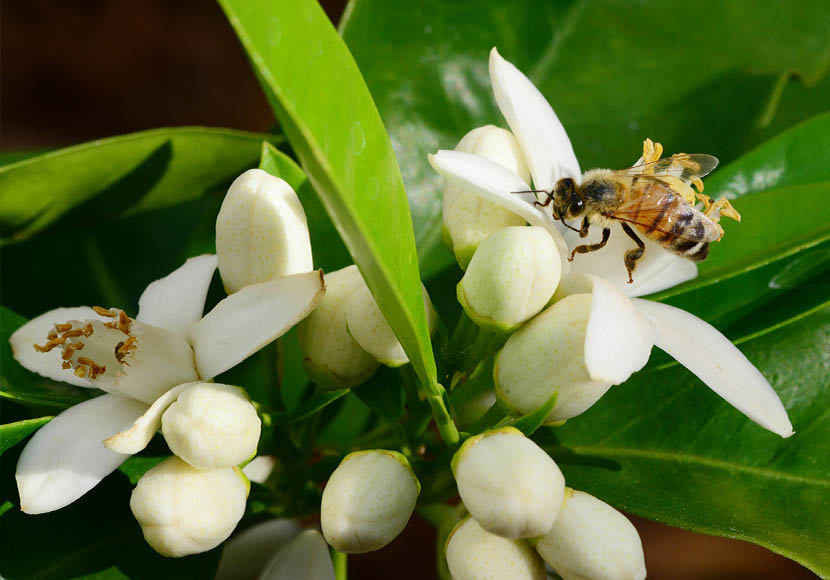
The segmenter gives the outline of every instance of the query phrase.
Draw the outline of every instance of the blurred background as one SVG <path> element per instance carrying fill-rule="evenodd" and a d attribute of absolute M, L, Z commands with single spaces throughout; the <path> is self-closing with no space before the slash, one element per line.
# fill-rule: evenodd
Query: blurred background
<path fill-rule="evenodd" d="M 217 3 L 201 0 L 75 0 L 68 2 L 29 0 L 22 2 L 3 2 L 0 22 L 0 150 L 55 148 L 109 136 L 163 126 L 186 125 L 218 126 L 263 132 L 274 126 L 274 118 L 241 49 Z M 649 578 L 654 580 L 751 579 L 804 579 L 817 577 L 797 564 L 760 547 L 744 542 L 694 534 L 633 517 L 644 543 Z M 434 575 L 434 529 L 416 516 L 404 534 L 378 553 L 349 557 L 352 578 L 427 578 Z M 345 0 L 321 2 L 335 24 L 344 9 Z"/>

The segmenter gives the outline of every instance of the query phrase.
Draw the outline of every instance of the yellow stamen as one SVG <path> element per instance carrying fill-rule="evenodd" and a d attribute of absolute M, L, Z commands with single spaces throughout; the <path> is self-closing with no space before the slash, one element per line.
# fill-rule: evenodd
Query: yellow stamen
<path fill-rule="evenodd" d="M 92 306 L 93 310 L 98 314 L 105 317 L 113 318 L 117 317 L 117 314 L 108 309 L 98 306 Z"/>

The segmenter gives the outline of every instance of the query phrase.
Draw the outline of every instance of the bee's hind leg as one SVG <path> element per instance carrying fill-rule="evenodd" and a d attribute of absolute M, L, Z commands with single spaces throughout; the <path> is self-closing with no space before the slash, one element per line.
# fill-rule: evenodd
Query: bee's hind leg
<path fill-rule="evenodd" d="M 572 252 L 568 259 L 572 262 L 576 253 L 586 253 L 598 250 L 604 247 L 609 239 L 610 233 L 610 228 L 603 228 L 602 233 L 601 241 L 597 243 L 588 245 L 581 245 L 576 247 Z"/>
<path fill-rule="evenodd" d="M 631 239 L 635 241 L 638 247 L 626 252 L 624 256 L 624 261 L 629 277 L 628 283 L 633 283 L 633 278 L 632 274 L 636 267 L 638 259 L 641 259 L 644 253 L 645 244 L 636 234 L 627 223 L 621 223 L 622 229 Z"/>

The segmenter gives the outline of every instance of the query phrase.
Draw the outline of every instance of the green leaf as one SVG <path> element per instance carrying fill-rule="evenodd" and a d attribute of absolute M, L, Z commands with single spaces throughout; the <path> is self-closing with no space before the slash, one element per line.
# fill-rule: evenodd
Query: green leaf
<path fill-rule="evenodd" d="M 303 420 L 320 411 L 330 404 L 349 393 L 349 389 L 340 389 L 332 391 L 321 391 L 316 393 L 309 398 L 301 402 L 291 414 L 288 422 L 292 424 Z"/>
<path fill-rule="evenodd" d="M 830 14 L 821 3 L 807 3 L 792 11 L 785 0 L 767 2 L 762 10 L 749 0 L 726 2 L 669 0 L 658 5 L 601 0 L 535 0 L 518 3 L 489 0 L 467 2 L 421 1 L 417 6 L 380 0 L 352 0 L 339 28 L 362 71 L 392 137 L 408 189 L 423 275 L 427 279 L 454 261 L 440 240 L 441 180 L 428 165 L 426 155 L 440 148 L 453 148 L 467 131 L 486 124 L 506 126 L 492 98 L 488 75 L 488 52 L 493 46 L 529 76 L 550 101 L 569 134 L 582 168 L 628 166 L 639 156 L 645 136 L 663 142 L 668 152 L 710 152 L 726 163 L 740 155 L 774 116 L 777 104 L 793 73 L 816 83 L 826 71 Z"/>
<path fill-rule="evenodd" d="M 89 225 L 123 214 L 131 214 L 160 208 L 195 199 L 231 180 L 244 170 L 256 165 L 263 139 L 275 141 L 278 137 L 220 129 L 187 127 L 147 131 L 95 141 L 39 155 L 0 168 L 0 233 L 4 242 L 26 239 L 62 217 Z"/>
<path fill-rule="evenodd" d="M 0 396 L 23 404 L 62 408 L 68 407 L 86 400 L 100 394 L 98 389 L 76 387 L 43 377 L 24 368 L 14 359 L 9 341 L 10 336 L 28 320 L 16 314 L 4 306 L 0 306 Z"/>
<path fill-rule="evenodd" d="M 221 4 L 253 64 L 276 115 L 314 188 L 405 350 L 426 391 L 440 430 L 448 442 L 457 442 L 457 432 L 445 407 L 443 388 L 438 383 L 422 299 L 412 224 L 402 180 L 390 141 L 373 101 L 352 57 L 320 6 L 314 0 L 221 0 Z"/>
<path fill-rule="evenodd" d="M 53 417 L 42 417 L 40 418 L 18 421 L 17 422 L 0 425 L 0 454 L 4 453 L 42 426 L 50 421 Z"/>
<path fill-rule="evenodd" d="M 553 395 L 540 407 L 534 411 L 520 417 L 511 423 L 509 425 L 519 430 L 527 436 L 531 435 L 544 424 L 545 420 L 548 416 L 555 406 L 558 398 L 558 391 L 555 391 Z"/>
<path fill-rule="evenodd" d="M 678 365 L 661 370 L 640 372 L 623 386 L 613 388 L 598 404 L 563 427 L 537 434 L 540 439 L 553 437 L 557 441 L 547 447 L 563 470 L 569 485 L 589 492 L 628 512 L 698 532 L 742 539 L 758 543 L 798 561 L 822 575 L 830 575 L 830 553 L 826 549 L 826 532 L 830 527 L 830 461 L 830 440 L 826 435 L 830 426 L 830 391 L 826 387 L 830 357 L 830 307 L 742 344 L 742 350 L 770 381 L 787 408 L 796 433 L 785 440 L 757 426 L 709 390 L 686 369 Z"/>

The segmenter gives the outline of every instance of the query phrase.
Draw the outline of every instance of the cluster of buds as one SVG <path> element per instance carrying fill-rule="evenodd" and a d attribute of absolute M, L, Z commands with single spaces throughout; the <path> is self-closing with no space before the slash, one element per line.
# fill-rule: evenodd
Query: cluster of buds
<path fill-rule="evenodd" d="M 407 355 L 382 313 L 356 265 L 352 265 L 325 275 L 326 295 L 315 311 L 298 325 L 298 336 L 305 369 L 311 380 L 321 389 L 330 390 L 355 387 L 370 378 L 382 364 L 391 367 L 399 367 L 409 362 Z M 423 304 L 426 311 L 430 334 L 434 333 L 437 318 L 426 290 L 422 285 Z"/>
<path fill-rule="evenodd" d="M 546 578 L 545 562 L 566 580 L 601 578 L 607 580 L 642 580 L 646 575 L 642 545 L 636 529 L 624 516 L 611 507 L 588 494 L 567 488 L 562 473 L 547 453 L 516 429 L 508 427 L 489 431 L 468 439 L 453 456 L 452 467 L 460 496 L 470 515 L 459 523 L 450 535 L 446 547 L 447 564 L 454 580 L 471 580 L 486 577 L 535 580 Z"/>

